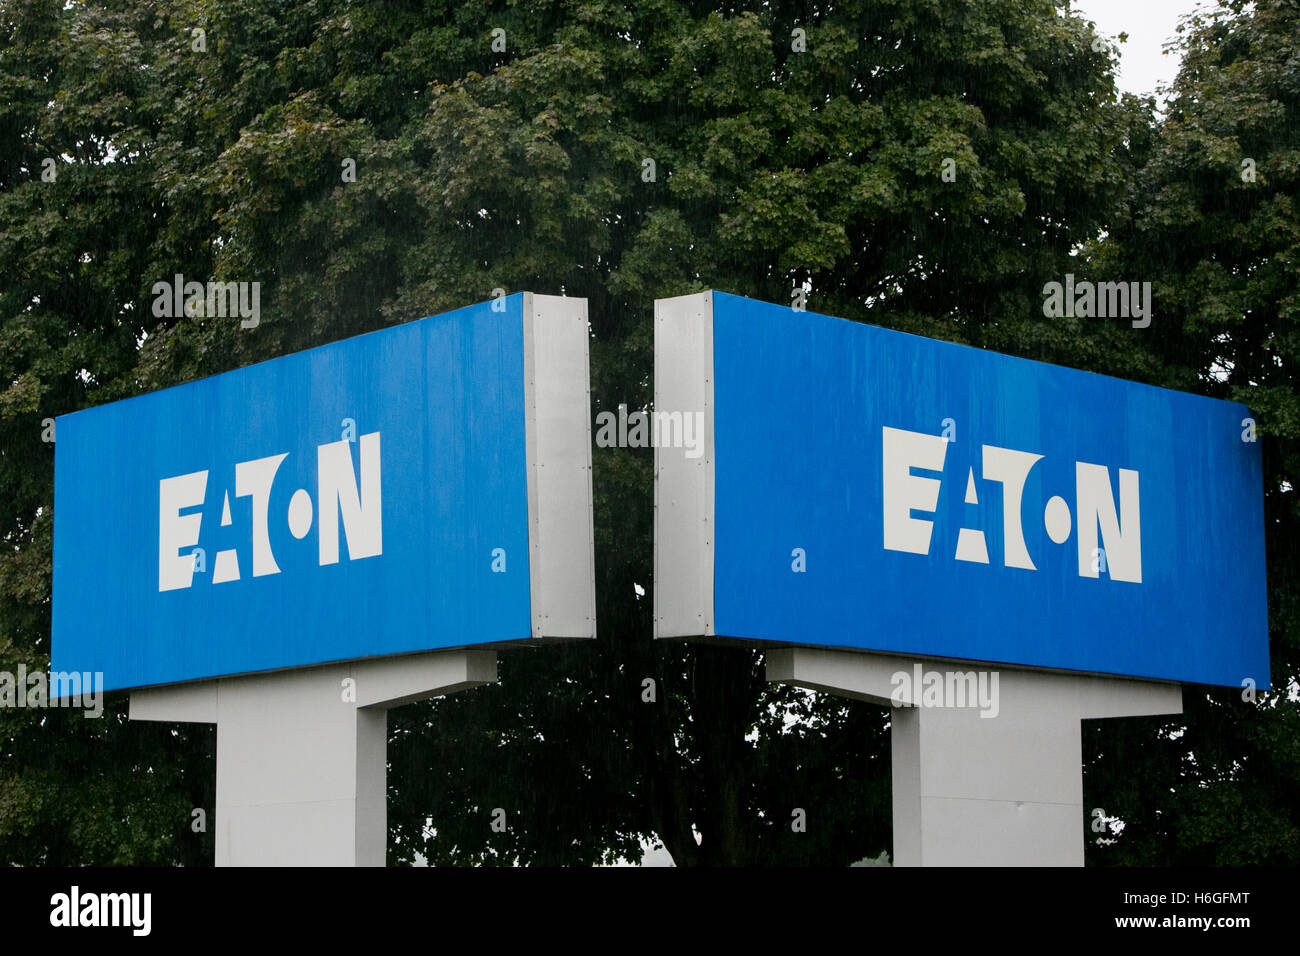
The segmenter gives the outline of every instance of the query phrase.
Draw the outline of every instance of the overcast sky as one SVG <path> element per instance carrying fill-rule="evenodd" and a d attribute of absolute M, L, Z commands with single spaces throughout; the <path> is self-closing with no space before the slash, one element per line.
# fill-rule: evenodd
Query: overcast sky
<path fill-rule="evenodd" d="M 1178 55 L 1161 53 L 1164 44 L 1177 38 L 1176 27 L 1181 16 L 1195 11 L 1198 7 L 1211 8 L 1216 5 L 1208 0 L 1071 0 L 1071 9 L 1085 19 L 1093 21 L 1101 34 L 1114 40 L 1122 31 L 1128 34 L 1128 40 L 1120 46 L 1120 64 L 1119 85 L 1122 90 L 1139 94 L 1155 93 L 1157 85 L 1170 85 L 1178 71 L 1179 59 Z"/>

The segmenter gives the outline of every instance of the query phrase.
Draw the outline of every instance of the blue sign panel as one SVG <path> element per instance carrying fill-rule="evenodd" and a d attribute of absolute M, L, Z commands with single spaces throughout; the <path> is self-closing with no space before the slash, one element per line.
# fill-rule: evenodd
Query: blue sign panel
<path fill-rule="evenodd" d="M 365 657 L 534 637 L 530 614 L 524 293 L 265 362 L 170 389 L 64 416 L 57 421 L 55 500 L 53 668 L 103 672 L 106 689 L 124 688 Z"/>
<path fill-rule="evenodd" d="M 710 634 L 1233 686 L 1248 678 L 1264 689 L 1269 682 L 1261 460 L 1241 405 L 1045 364 L 711 292 L 713 599 Z"/>

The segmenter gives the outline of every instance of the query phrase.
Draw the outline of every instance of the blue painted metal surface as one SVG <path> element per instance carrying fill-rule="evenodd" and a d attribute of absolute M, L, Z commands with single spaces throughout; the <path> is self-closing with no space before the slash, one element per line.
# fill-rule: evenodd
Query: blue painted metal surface
<path fill-rule="evenodd" d="M 280 358 L 196 382 L 64 416 L 57 421 L 55 500 L 53 670 L 102 671 L 109 690 L 381 655 L 529 638 L 530 625 L 522 294 L 505 298 L 503 312 L 480 304 Z M 337 556 L 320 532 L 331 524 L 337 529 Z M 277 466 L 256 462 L 284 454 Z"/>
<path fill-rule="evenodd" d="M 1242 441 L 1246 407 L 716 293 L 713 318 L 715 391 L 715 631 L 719 636 L 875 650 L 1234 686 L 1248 678 L 1269 687 L 1261 463 L 1258 444 Z M 1007 486 L 1019 485 L 1023 555 L 1004 519 Z M 908 437 L 888 431 L 941 437 L 948 430 L 939 471 L 914 461 L 935 453 L 934 439 Z M 1080 517 L 1096 529 L 1098 547 L 1079 554 Z M 1080 493 L 1080 472 L 1095 490 L 1104 468 L 1110 501 Z M 1053 497 L 1057 536 L 1068 511 L 1069 532 L 1059 544 L 1048 535 L 1048 503 Z M 1038 454 L 1020 483 L 1014 471 Z M 966 528 L 965 561 L 956 557 Z"/>

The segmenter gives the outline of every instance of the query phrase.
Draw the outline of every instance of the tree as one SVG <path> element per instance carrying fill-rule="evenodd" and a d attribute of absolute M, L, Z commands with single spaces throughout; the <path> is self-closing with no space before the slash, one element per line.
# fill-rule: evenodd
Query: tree
<path fill-rule="evenodd" d="M 125 12 L 120 5 L 62 10 L 59 3 L 0 4 L 0 73 L 7 100 L 0 112 L 0 478 L 0 670 L 48 668 L 50 630 L 53 451 L 47 420 L 66 411 L 137 393 L 160 383 L 137 377 L 137 339 L 145 329 L 140 288 L 156 226 L 149 198 L 157 195 L 149 169 L 133 160 L 144 149 L 142 129 L 161 110 L 161 89 L 144 68 L 144 45 L 156 38 L 146 11 Z M 212 856 L 211 836 L 191 830 L 191 809 L 213 807 L 213 729 L 126 724 L 125 700 L 111 701 L 102 719 L 89 720 L 72 710 L 0 710 L 0 858 L 9 863 L 56 865 L 197 862 Z"/>
<path fill-rule="evenodd" d="M 43 418 L 488 298 L 494 288 L 587 296 L 592 320 L 593 413 L 652 399 L 652 298 L 714 287 L 783 303 L 805 287 L 809 309 L 1083 367 L 1104 366 L 1118 349 L 1103 333 L 1043 319 L 1039 288 L 1072 267 L 1071 251 L 1113 225 L 1129 189 L 1145 119 L 1134 103 L 1116 99 L 1109 55 L 1087 25 L 1044 0 L 850 0 L 832 9 L 799 3 L 726 4 L 656 0 L 630 8 L 606 0 L 470 5 L 418 0 L 374 6 L 303 0 L 76 4 L 2 1 L 0 69 L 17 94 L 2 116 L 0 432 L 4 551 L 0 565 L 0 659 L 48 660 L 52 456 L 39 437 Z M 641 839 L 661 839 L 680 864 L 850 863 L 888 848 L 887 711 L 765 683 L 759 653 L 738 647 L 655 644 L 651 637 L 651 459 L 647 449 L 595 449 L 598 641 L 504 654 L 499 685 L 398 710 L 390 718 L 392 861 L 582 863 L 637 854 Z M 211 742 L 201 732 L 121 724 L 121 703 L 104 733 L 130 750 L 126 761 L 89 749 L 85 771 L 120 783 L 147 765 L 158 819 L 133 811 L 97 821 L 93 838 L 29 797 L 39 749 L 74 747 L 26 715 L 5 715 L 0 855 L 8 859 L 95 859 L 92 845 L 124 846 L 120 858 L 151 860 L 127 835 L 173 835 Z M 251 332 L 221 320 L 155 317 L 149 308 L 151 283 L 176 274 L 262 282 L 262 322 Z M 56 184 L 40 182 L 40 159 L 62 158 Z M 507 810 L 504 833 L 488 826 L 494 808 Z M 789 826 L 796 807 L 808 815 L 807 833 Z"/>
<path fill-rule="evenodd" d="M 1117 840 L 1089 847 L 1091 863 L 1206 865 L 1293 864 L 1300 858 L 1300 628 L 1296 600 L 1300 558 L 1294 545 L 1300 527 L 1295 491 L 1300 454 L 1300 408 L 1295 371 L 1299 359 L 1300 213 L 1295 203 L 1300 179 L 1300 74 L 1296 58 L 1300 6 L 1292 0 L 1224 1 L 1215 9 L 1192 17 L 1185 23 L 1184 58 L 1165 117 L 1139 170 L 1127 213 L 1090 257 L 1096 270 L 1154 280 L 1155 310 L 1151 328 L 1142 332 L 1143 378 L 1153 383 L 1242 402 L 1253 413 L 1255 436 L 1243 421 L 1243 438 L 1258 438 L 1263 459 L 1272 693 L 1253 695 L 1242 689 L 1186 687 L 1182 718 L 1097 723 L 1084 739 L 1091 756 L 1085 783 L 1085 803 L 1125 822 Z"/>

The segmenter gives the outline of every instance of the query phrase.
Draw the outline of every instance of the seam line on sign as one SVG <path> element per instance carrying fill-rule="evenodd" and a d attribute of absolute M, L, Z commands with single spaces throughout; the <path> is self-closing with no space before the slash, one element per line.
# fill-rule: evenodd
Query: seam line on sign
<path fill-rule="evenodd" d="M 966 797 L 924 793 L 919 794 L 921 799 L 937 799 L 973 802 L 1016 804 L 1031 804 L 1047 806 L 1074 807 L 1082 807 L 1083 803 L 1072 803 L 1034 799 L 1018 799 L 994 797 Z"/>
<path fill-rule="evenodd" d="M 272 803 L 229 803 L 225 805 L 226 810 L 241 808 L 260 808 L 270 806 L 276 807 L 285 806 L 303 806 L 315 804 L 355 803 L 358 799 L 354 796 L 349 797 L 341 797 L 312 800 L 276 801 Z"/>

